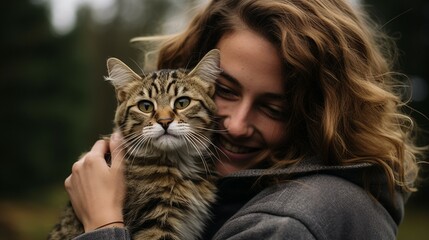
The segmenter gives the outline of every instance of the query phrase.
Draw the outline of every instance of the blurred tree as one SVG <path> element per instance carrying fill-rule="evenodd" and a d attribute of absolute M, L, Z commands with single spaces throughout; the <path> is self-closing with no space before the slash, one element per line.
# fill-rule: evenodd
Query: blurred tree
<path fill-rule="evenodd" d="M 1 144 L 2 164 L 0 171 L 0 197 L 11 196 L 27 193 L 54 184 L 61 185 L 70 171 L 71 165 L 83 151 L 87 150 L 101 134 L 107 134 L 111 132 L 115 103 L 113 88 L 102 79 L 106 72 L 105 62 L 108 57 L 113 56 L 120 58 L 136 70 L 143 64 L 132 59 L 138 59 L 139 51 L 129 46 L 129 39 L 136 36 L 162 33 L 165 19 L 179 7 L 181 11 L 193 5 L 194 1 L 150 0 L 118 0 L 115 5 L 117 14 L 109 23 L 97 23 L 93 17 L 93 13 L 87 8 L 83 8 L 79 11 L 77 24 L 73 31 L 65 35 L 56 35 L 51 27 L 46 6 L 40 4 L 34 5 L 31 0 L 6 1 L 2 6 L 2 13 L 0 17 L 0 26 L 3 33 L 0 42 L 2 56 L 0 60 L 1 98 L 2 113 L 1 124 L 4 130 Z"/>
<path fill-rule="evenodd" d="M 0 24 L 3 33 L 0 42 L 0 47 L 2 55 L 0 67 L 2 116 L 1 123 L 3 130 L 1 147 L 2 157 L 2 166 L 0 170 L 0 192 L 2 196 L 20 193 L 64 177 L 65 162 L 70 162 L 71 158 L 77 155 L 78 148 L 82 148 L 78 140 L 83 138 L 85 129 L 80 127 L 80 123 L 73 120 L 78 116 L 85 118 L 83 113 L 88 110 L 85 106 L 88 96 L 85 86 L 84 77 L 88 70 L 84 58 L 80 59 L 76 54 L 78 46 L 74 34 L 62 37 L 55 36 L 51 31 L 46 9 L 40 6 L 36 6 L 27 1 L 11 1 L 3 3 Z"/>

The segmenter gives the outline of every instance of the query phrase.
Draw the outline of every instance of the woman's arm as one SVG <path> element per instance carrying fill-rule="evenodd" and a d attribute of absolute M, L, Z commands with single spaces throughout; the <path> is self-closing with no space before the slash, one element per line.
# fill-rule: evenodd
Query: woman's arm
<path fill-rule="evenodd" d="M 95 143 L 91 150 L 73 165 L 72 169 L 72 173 L 65 181 L 65 187 L 69 195 L 74 210 L 77 216 L 84 226 L 85 232 L 92 231 L 104 225 L 104 228 L 113 227 L 124 227 L 124 223 L 118 223 L 118 221 L 123 221 L 123 216 L 122 212 L 125 193 L 124 164 L 122 151 L 120 151 L 122 138 L 118 132 L 111 135 L 110 141 L 106 140 L 100 140 Z M 104 157 L 107 152 L 111 152 L 111 166 L 108 166 Z"/>

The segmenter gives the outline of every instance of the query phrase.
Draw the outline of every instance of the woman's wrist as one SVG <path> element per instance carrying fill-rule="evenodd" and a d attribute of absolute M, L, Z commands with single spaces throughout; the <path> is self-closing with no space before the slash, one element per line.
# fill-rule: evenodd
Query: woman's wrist
<path fill-rule="evenodd" d="M 121 228 L 125 227 L 125 224 L 123 220 L 113 220 L 111 221 L 105 221 L 104 223 L 97 225 L 93 224 L 88 226 L 85 226 L 85 232 L 88 232 L 100 229 L 107 228 Z"/>
<path fill-rule="evenodd" d="M 124 227 L 125 226 L 124 221 L 120 220 L 121 221 L 115 221 L 109 222 L 100 226 L 95 228 L 94 230 L 96 230 L 104 228 L 120 227 Z"/>
<path fill-rule="evenodd" d="M 83 222 L 85 232 L 93 231 L 93 230 L 110 227 L 124 227 L 124 220 L 122 213 L 122 209 L 112 210 L 116 208 L 110 207 L 106 207 L 106 209 L 110 209 L 110 211 L 104 211 L 100 210 L 95 213 L 91 214 L 89 218 L 83 219 L 82 224 Z"/>

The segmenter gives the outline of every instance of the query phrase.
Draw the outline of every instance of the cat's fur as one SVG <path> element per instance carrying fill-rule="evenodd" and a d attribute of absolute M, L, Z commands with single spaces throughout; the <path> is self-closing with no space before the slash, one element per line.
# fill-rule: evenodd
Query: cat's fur
<path fill-rule="evenodd" d="M 126 227 L 130 230 L 133 239 L 179 239 L 186 240 L 199 238 L 210 215 L 209 206 L 215 202 L 215 193 L 213 161 L 206 161 L 210 156 L 210 135 L 213 124 L 212 118 L 216 108 L 212 99 L 215 89 L 215 81 L 220 72 L 219 63 L 219 51 L 215 49 L 208 53 L 193 70 L 162 70 L 151 73 L 143 77 L 139 76 L 118 59 L 112 58 L 107 61 L 109 75 L 106 79 L 115 86 L 118 105 L 114 121 L 117 129 L 121 131 L 124 138 L 123 150 L 126 154 L 126 175 L 127 191 L 124 209 L 124 219 Z M 70 239 L 82 233 L 83 229 L 69 205 L 61 220 L 49 235 L 48 239 Z"/>

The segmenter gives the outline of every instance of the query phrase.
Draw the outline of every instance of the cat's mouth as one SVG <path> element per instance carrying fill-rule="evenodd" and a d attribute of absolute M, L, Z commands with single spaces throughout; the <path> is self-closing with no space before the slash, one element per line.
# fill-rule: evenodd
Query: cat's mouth
<path fill-rule="evenodd" d="M 166 132 L 165 133 L 158 137 L 158 139 L 164 138 L 169 139 L 173 139 L 178 137 L 174 135 Z"/>
<path fill-rule="evenodd" d="M 233 153 L 243 154 L 244 153 L 253 153 L 261 150 L 261 148 L 257 148 L 251 147 L 241 146 L 234 144 L 230 142 L 224 138 L 220 137 L 222 138 L 219 138 L 219 143 L 224 149 Z"/>
<path fill-rule="evenodd" d="M 153 139 L 153 145 L 161 150 L 166 151 L 175 150 L 181 148 L 183 144 L 183 141 L 182 141 L 176 136 L 172 134 L 165 133 L 155 139 Z"/>

